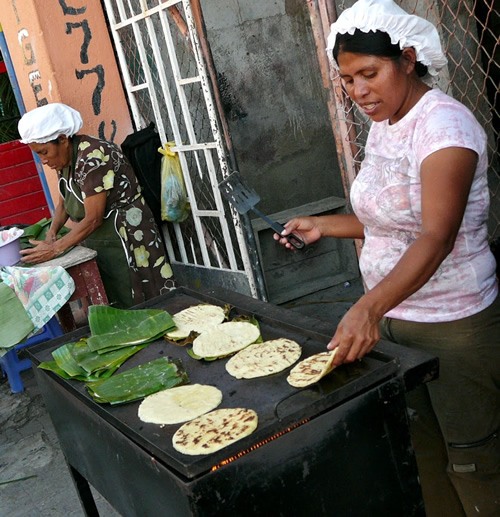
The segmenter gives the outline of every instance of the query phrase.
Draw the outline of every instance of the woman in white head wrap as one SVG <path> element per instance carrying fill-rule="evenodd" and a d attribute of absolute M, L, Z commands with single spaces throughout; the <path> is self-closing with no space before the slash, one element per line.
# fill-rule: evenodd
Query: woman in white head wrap
<path fill-rule="evenodd" d="M 33 247 L 21 251 L 24 262 L 33 264 L 47 261 L 60 255 L 74 246 L 81 243 L 97 251 L 97 262 L 110 303 L 117 307 L 124 308 L 140 303 L 173 287 L 172 270 L 166 259 L 163 244 L 153 216 L 142 195 L 140 186 L 130 164 L 118 146 L 110 142 L 86 135 L 77 134 L 82 126 L 82 118 L 78 112 L 65 104 L 53 103 L 35 109 L 27 113 L 20 119 L 18 127 L 22 142 L 28 144 L 32 151 L 38 155 L 43 164 L 55 170 L 58 175 L 60 196 L 45 241 L 31 241 Z M 72 220 L 71 231 L 59 239 L 55 237 L 68 220 Z"/>
<path fill-rule="evenodd" d="M 432 89 L 422 80 L 437 73 L 446 63 L 435 27 L 420 17 L 409 15 L 390 0 L 359 0 L 332 24 L 327 50 L 348 95 L 372 122 L 360 171 L 350 190 L 353 214 L 295 218 L 287 223 L 283 236 L 293 232 L 309 244 L 323 237 L 345 237 L 365 239 L 359 263 L 367 291 L 343 318 L 327 348 L 336 349 L 335 364 L 361 359 L 382 338 L 427 351 L 440 359 L 440 378 L 409 394 L 409 404 L 413 410 L 412 430 L 427 516 L 500 515 L 500 345 L 500 304 L 494 259 L 487 242 L 488 194 L 486 136 L 472 113 L 462 104 L 437 89 Z M 287 240 L 275 234 L 275 239 L 290 249 Z"/>

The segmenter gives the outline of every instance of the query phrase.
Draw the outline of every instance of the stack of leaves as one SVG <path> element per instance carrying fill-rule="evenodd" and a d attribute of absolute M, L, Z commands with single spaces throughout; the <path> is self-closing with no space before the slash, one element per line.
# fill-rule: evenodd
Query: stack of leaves
<path fill-rule="evenodd" d="M 99 403 L 119 404 L 138 400 L 157 392 L 190 382 L 188 376 L 179 360 L 162 357 L 117 374 L 107 379 L 103 379 L 87 384 L 87 389 L 94 400 Z"/>
<path fill-rule="evenodd" d="M 89 307 L 88 317 L 91 335 L 88 339 L 88 344 L 90 349 L 101 354 L 132 345 L 137 345 L 154 341 L 162 337 L 170 330 L 174 328 L 175 324 L 170 314 L 164 310 L 158 309 L 147 309 L 125 310 L 103 305 L 94 305 Z"/>
<path fill-rule="evenodd" d="M 64 378 L 88 382 L 101 381 L 107 379 L 130 357 L 174 327 L 173 319 L 166 311 L 158 309 L 124 310 L 102 305 L 95 305 L 90 307 L 88 316 L 91 336 L 63 345 L 52 352 L 54 360 L 40 363 L 39 368 L 49 370 Z M 165 368 L 169 375 L 173 372 L 171 367 Z"/>
<path fill-rule="evenodd" d="M 46 239 L 46 235 L 52 221 L 50 218 L 44 218 L 37 222 L 24 228 L 23 229 L 23 235 L 20 239 L 21 248 L 23 249 L 33 247 L 33 245 L 28 241 L 31 239 L 40 241 L 44 241 Z M 63 226 L 59 231 L 57 235 L 58 239 L 64 235 L 70 231 L 70 229 Z"/>
<path fill-rule="evenodd" d="M 51 371 L 63 378 L 68 379 L 72 379 L 86 382 L 109 378 L 127 359 L 146 346 L 146 344 L 140 345 L 135 345 L 124 347 L 116 351 L 100 354 L 91 350 L 88 345 L 88 338 L 83 338 L 77 342 L 73 342 L 63 345 L 52 352 L 54 361 L 43 362 L 39 364 L 39 368 Z"/>

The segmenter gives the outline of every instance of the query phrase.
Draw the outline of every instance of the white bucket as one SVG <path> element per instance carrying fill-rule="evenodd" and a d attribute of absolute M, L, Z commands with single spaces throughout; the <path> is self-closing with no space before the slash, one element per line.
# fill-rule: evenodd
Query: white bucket
<path fill-rule="evenodd" d="M 11 266 L 17 263 L 21 259 L 20 248 L 20 238 L 23 234 L 23 230 L 16 228 L 12 228 L 8 230 L 4 230 L 0 232 L 0 267 L 7 266 Z"/>

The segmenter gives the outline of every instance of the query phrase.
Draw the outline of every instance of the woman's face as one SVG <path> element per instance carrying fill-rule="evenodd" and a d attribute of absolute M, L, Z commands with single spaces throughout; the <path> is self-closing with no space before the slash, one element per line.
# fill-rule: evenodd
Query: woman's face
<path fill-rule="evenodd" d="M 379 122 L 387 119 L 392 123 L 397 122 L 411 109 L 418 99 L 414 97 L 416 81 L 416 74 L 413 73 L 415 60 L 401 58 L 398 60 L 370 55 L 347 52 L 339 52 L 337 59 L 341 79 L 348 95 L 359 107 L 364 113 L 374 121 Z"/>
<path fill-rule="evenodd" d="M 64 136 L 60 136 L 58 139 L 58 143 L 51 142 L 40 144 L 42 143 L 35 143 L 29 144 L 30 149 L 37 154 L 41 160 L 43 164 L 53 169 L 58 171 L 69 165 L 71 160 L 71 149 L 70 140 Z"/>

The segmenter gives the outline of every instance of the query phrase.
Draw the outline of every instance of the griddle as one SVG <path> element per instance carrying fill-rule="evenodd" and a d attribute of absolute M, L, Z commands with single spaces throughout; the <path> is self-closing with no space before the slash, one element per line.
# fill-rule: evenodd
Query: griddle
<path fill-rule="evenodd" d="M 172 445 L 172 436 L 181 424 L 161 426 L 140 421 L 137 414 L 140 401 L 116 406 L 96 403 L 88 394 L 82 382 L 62 379 L 51 372 L 46 373 L 76 396 L 79 402 L 86 405 L 140 446 L 186 479 L 192 479 L 205 473 L 226 459 L 236 455 L 241 451 L 250 451 L 251 447 L 295 426 L 303 425 L 335 407 L 357 396 L 396 374 L 399 368 L 398 358 L 382 352 L 373 351 L 360 361 L 339 367 L 318 383 L 303 389 L 294 388 L 285 381 L 290 368 L 278 374 L 255 379 L 235 379 L 224 369 L 228 358 L 214 361 L 197 361 L 189 356 L 186 349 L 164 339 L 159 339 L 149 345 L 126 362 L 118 371 L 122 371 L 162 356 L 180 358 L 188 374 L 191 384 L 196 383 L 214 385 L 222 391 L 223 399 L 220 408 L 241 407 L 253 409 L 257 412 L 259 420 L 258 428 L 253 434 L 213 454 L 198 456 L 188 456 L 175 451 Z M 270 304 L 221 289 L 203 293 L 181 287 L 165 295 L 149 301 L 135 308 L 161 308 L 172 314 L 199 303 L 210 303 L 222 306 L 228 304 L 232 306 L 232 314 L 249 315 L 255 316 L 259 322 L 263 339 L 287 338 L 297 341 L 302 347 L 301 359 L 325 350 L 332 335 L 314 331 L 317 321 L 311 318 L 298 317 L 299 324 L 274 319 Z M 51 352 L 61 345 L 90 334 L 89 328 L 86 327 L 46 343 L 31 348 L 28 352 L 35 365 L 52 359 Z"/>

